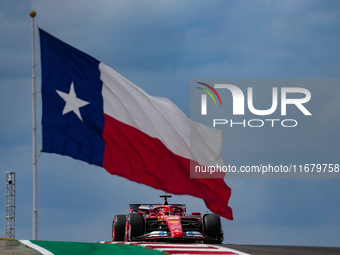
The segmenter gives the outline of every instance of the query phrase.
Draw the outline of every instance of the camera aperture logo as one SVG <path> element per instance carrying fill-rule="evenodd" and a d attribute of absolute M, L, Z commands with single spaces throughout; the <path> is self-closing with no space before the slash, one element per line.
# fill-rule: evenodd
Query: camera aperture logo
<path fill-rule="evenodd" d="M 207 113 L 207 96 L 206 94 L 202 94 L 201 97 L 201 113 L 202 115 L 206 115 Z M 214 93 L 218 98 L 221 105 L 222 107 L 222 103 L 221 99 L 219 95 L 215 89 L 209 85 L 201 82 L 198 82 L 198 83 L 207 87 L 212 91 L 214 92 Z M 200 87 L 196 87 L 206 92 L 213 100 L 215 104 L 216 107 L 217 105 L 216 101 L 214 97 L 211 93 L 211 92 L 206 89 Z"/>
<path fill-rule="evenodd" d="M 309 102 L 311 98 L 311 94 L 309 90 L 301 87 L 272 87 L 272 97 L 270 109 L 256 109 L 253 102 L 254 100 L 253 91 L 253 87 L 247 87 L 247 106 L 250 113 L 259 116 L 267 116 L 264 118 L 248 119 L 239 120 L 227 119 L 223 118 L 213 119 L 212 127 L 217 127 L 220 125 L 227 125 L 231 127 L 261 127 L 268 126 L 273 127 L 277 126 L 288 127 L 296 127 L 299 122 L 295 119 L 285 119 L 270 118 L 271 115 L 277 112 L 279 103 L 280 103 L 280 116 L 287 116 L 287 105 L 294 105 L 304 116 L 312 116 L 311 112 L 306 108 L 305 104 Z M 218 97 L 218 99 L 222 108 L 222 101 L 220 95 L 222 92 L 231 93 L 232 97 L 232 110 L 233 116 L 240 116 L 245 115 L 245 96 L 242 90 L 238 86 L 230 84 L 214 84 L 214 87 L 208 84 L 200 82 L 196 82 L 210 89 L 215 94 L 213 95 L 207 88 L 196 87 L 206 93 L 201 94 L 201 115 L 203 116 L 208 114 L 207 95 L 208 94 L 216 106 L 218 105 L 214 95 Z M 293 98 L 292 95 L 298 95 L 298 98 Z M 230 105 L 225 106 L 223 107 L 230 107 Z M 215 90 L 218 89 L 219 93 Z M 279 89 L 280 91 L 280 98 L 279 95 Z"/>

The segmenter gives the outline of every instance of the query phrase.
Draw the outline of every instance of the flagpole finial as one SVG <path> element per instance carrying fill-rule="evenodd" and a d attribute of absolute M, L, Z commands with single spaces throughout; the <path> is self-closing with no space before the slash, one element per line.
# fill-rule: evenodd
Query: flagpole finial
<path fill-rule="evenodd" d="M 30 13 L 30 15 L 33 19 L 36 15 L 36 13 L 33 9 Z"/>

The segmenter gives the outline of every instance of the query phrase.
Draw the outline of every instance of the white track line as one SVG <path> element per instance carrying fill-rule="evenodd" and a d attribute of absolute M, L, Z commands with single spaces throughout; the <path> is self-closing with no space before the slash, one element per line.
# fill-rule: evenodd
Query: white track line
<path fill-rule="evenodd" d="M 177 244 L 175 243 L 159 243 L 155 242 L 151 243 L 149 242 L 145 243 L 139 242 L 105 242 L 106 243 L 115 243 L 131 245 L 137 245 L 156 250 L 164 251 L 170 253 L 171 255 L 171 251 L 186 251 L 190 252 L 191 255 L 193 251 L 198 252 L 195 254 L 200 254 L 200 252 L 206 252 L 211 251 L 212 253 L 217 252 L 230 252 L 234 253 L 238 255 L 251 255 L 247 253 L 246 253 L 233 249 L 221 246 L 208 244 L 182 243 Z M 103 241 L 99 243 L 105 243 Z M 198 248 L 193 248 L 196 247 Z"/>
<path fill-rule="evenodd" d="M 18 241 L 25 245 L 30 247 L 31 248 L 36 250 L 44 255 L 54 255 L 54 254 L 47 250 L 27 240 L 20 240 Z"/>

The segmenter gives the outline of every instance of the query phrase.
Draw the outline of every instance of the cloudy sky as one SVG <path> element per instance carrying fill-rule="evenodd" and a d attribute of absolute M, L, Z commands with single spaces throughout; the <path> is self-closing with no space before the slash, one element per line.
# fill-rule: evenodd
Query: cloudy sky
<path fill-rule="evenodd" d="M 103 1 L 37 1 L 2 0 L 0 4 L 0 119 L 0 236 L 5 236 L 5 171 L 15 171 L 17 176 L 16 219 L 16 239 L 32 239 L 31 61 L 31 23 L 29 12 L 33 9 L 37 11 L 36 25 L 64 41 L 106 63 L 150 94 L 169 98 L 189 116 L 190 112 L 190 78 L 335 78 L 340 76 L 340 5 L 339 1 L 266 1 L 199 1 L 195 0 Z M 226 183 L 233 189 L 230 204 L 234 211 L 234 221 L 222 220 L 226 243 L 241 244 L 266 244 L 340 246 L 340 178 L 227 178 Z M 113 215 L 128 212 L 128 203 L 158 202 L 161 192 L 107 173 L 104 169 L 63 156 L 40 153 L 38 165 L 38 183 L 39 240 L 91 241 L 110 240 Z M 313 114 L 313 119 L 306 119 L 296 113 L 296 118 L 304 120 L 298 128 L 289 131 L 281 129 L 224 129 L 224 139 L 223 156 L 225 161 L 237 165 L 244 164 L 339 163 L 340 142 L 338 138 L 340 106 L 338 100 L 339 88 L 319 82 L 307 88 L 312 92 L 312 100 L 309 106 Z M 186 196 L 176 196 L 171 200 L 176 203 L 186 203 L 189 211 L 207 211 L 202 200 Z M 41 98 L 38 94 L 38 118 L 40 123 L 41 113 Z M 38 145 L 41 150 L 41 126 L 38 127 Z M 37 72 L 40 89 L 40 64 L 38 60 Z"/>

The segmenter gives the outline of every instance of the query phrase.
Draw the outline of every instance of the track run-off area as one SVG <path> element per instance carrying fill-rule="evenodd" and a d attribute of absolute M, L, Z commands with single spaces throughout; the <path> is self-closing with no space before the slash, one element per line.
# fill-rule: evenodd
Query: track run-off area
<path fill-rule="evenodd" d="M 249 254 L 256 255 L 336 255 L 340 254 L 340 247 L 319 247 L 297 246 L 251 245 L 240 245 L 224 244 L 220 245 L 204 244 L 182 243 L 169 243 L 147 242 L 116 242 L 104 241 L 96 243 L 69 242 L 53 241 L 5 240 L 0 238 L 0 255 L 37 255 L 41 254 L 48 255 L 81 255 L 85 254 L 90 255 L 104 255 L 114 254 L 118 255 L 123 254 L 159 255 L 164 254 L 205 254 L 245 255 Z"/>
<path fill-rule="evenodd" d="M 96 243 L 65 242 L 51 241 L 36 241 L 20 240 L 19 242 L 24 245 L 29 247 L 38 253 L 26 253 L 29 254 L 60 255 L 72 254 L 77 255 L 90 254 L 99 255 L 118 254 L 116 255 L 125 254 L 157 255 L 172 254 L 199 254 L 204 255 L 208 254 L 215 255 L 249 255 L 246 253 L 222 246 L 206 244 L 180 243 L 169 243 L 147 242 L 114 242 L 104 241 Z M 0 254 L 2 254 L 1 249 Z"/>

